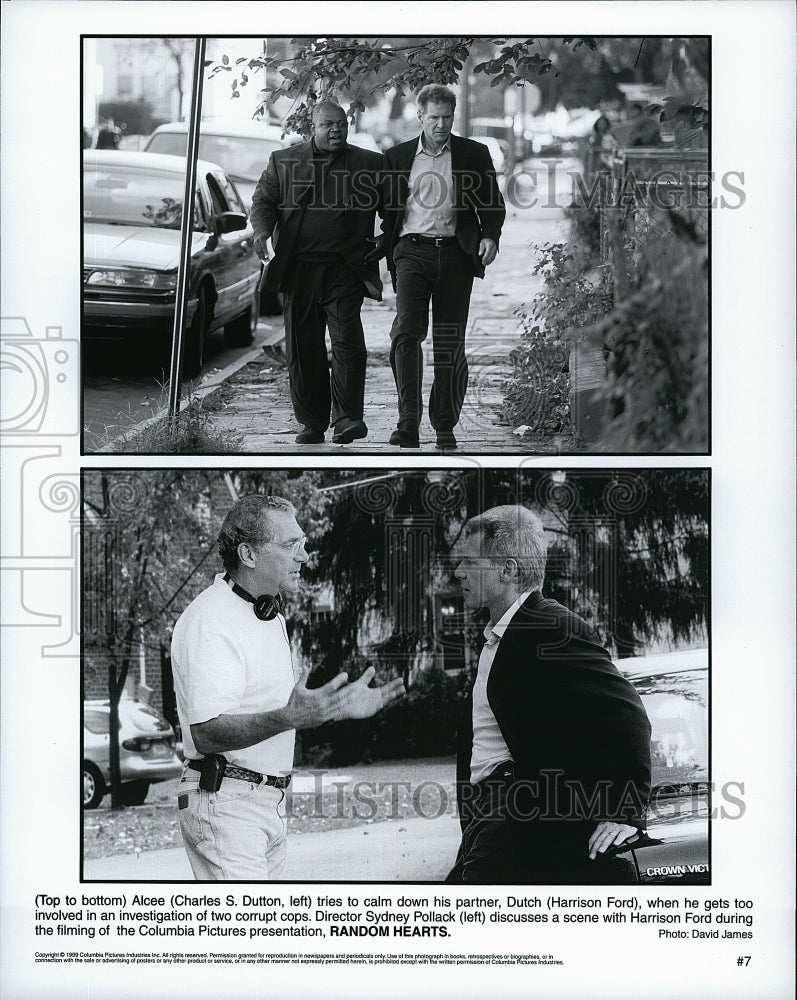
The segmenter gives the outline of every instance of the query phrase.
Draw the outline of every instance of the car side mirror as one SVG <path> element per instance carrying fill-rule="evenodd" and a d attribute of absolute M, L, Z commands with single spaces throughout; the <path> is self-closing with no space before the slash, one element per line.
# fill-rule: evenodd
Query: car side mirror
<path fill-rule="evenodd" d="M 243 213 L 233 212 L 224 212 L 219 214 L 215 217 L 214 224 L 214 231 L 217 236 L 220 236 L 245 229 L 247 224 L 247 217 Z"/>

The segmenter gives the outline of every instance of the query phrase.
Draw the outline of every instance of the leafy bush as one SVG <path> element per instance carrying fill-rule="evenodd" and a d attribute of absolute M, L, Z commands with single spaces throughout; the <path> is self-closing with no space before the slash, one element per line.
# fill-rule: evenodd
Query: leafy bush
<path fill-rule="evenodd" d="M 304 766 L 337 767 L 374 760 L 447 755 L 455 751 L 460 711 L 469 690 L 470 680 L 465 673 L 450 676 L 441 668 L 433 666 L 423 672 L 404 699 L 371 719 L 342 722 L 304 731 L 302 735 L 302 762 Z"/>
<path fill-rule="evenodd" d="M 605 325 L 609 347 L 609 399 L 612 421 L 601 445 L 616 450 L 668 452 L 703 451 L 708 448 L 708 387 L 709 383 L 708 340 L 707 255 L 704 247 L 675 238 L 657 241 L 642 253 L 639 263 L 639 280 L 636 292 L 613 310 Z"/>
<path fill-rule="evenodd" d="M 504 416 L 511 424 L 525 424 L 536 431 L 550 433 L 565 431 L 570 428 L 569 379 L 568 375 L 569 341 L 573 331 L 593 323 L 605 315 L 611 301 L 609 293 L 601 282 L 596 283 L 579 268 L 571 245 L 556 243 L 537 248 L 540 256 L 533 269 L 533 274 L 543 276 L 545 288 L 533 298 L 530 315 L 519 310 L 523 326 L 521 346 L 513 351 L 511 357 L 515 370 L 505 386 Z"/>

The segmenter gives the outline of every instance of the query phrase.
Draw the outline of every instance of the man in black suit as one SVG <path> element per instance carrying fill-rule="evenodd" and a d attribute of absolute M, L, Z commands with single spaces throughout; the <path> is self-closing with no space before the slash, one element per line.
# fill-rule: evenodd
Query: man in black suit
<path fill-rule="evenodd" d="M 650 786 L 650 724 L 636 690 L 617 670 L 591 628 L 577 616 L 541 593 L 546 557 L 545 533 L 537 515 L 522 506 L 493 507 L 466 524 L 457 571 L 467 609 L 489 608 L 490 618 L 466 719 L 461 730 L 457 777 L 463 838 L 456 863 L 447 880 L 454 883 L 613 884 L 636 881 L 632 863 L 614 854 L 614 849 L 642 831 Z"/>
<path fill-rule="evenodd" d="M 418 447 L 422 400 L 422 343 L 427 336 L 430 300 L 432 305 L 434 380 L 429 401 L 429 415 L 439 450 L 456 448 L 454 428 L 458 422 L 467 386 L 468 374 L 464 344 L 473 277 L 482 277 L 497 253 L 505 211 L 489 152 L 482 144 L 451 134 L 457 97 L 447 87 L 428 85 L 417 96 L 421 136 L 390 148 L 384 155 L 383 203 L 384 250 L 396 293 L 397 314 L 391 332 L 391 362 L 398 393 L 398 424 L 389 441 L 393 446 Z"/>
<path fill-rule="evenodd" d="M 363 419 L 366 349 L 360 313 L 364 296 L 381 299 L 381 282 L 373 245 L 381 154 L 347 145 L 348 121 L 342 107 L 327 99 L 313 106 L 313 133 L 311 141 L 273 152 L 254 192 L 251 215 L 257 253 L 266 263 L 265 288 L 283 292 L 286 348 L 292 403 L 297 420 L 304 426 L 296 438 L 298 444 L 322 443 L 330 422 L 334 425 L 333 442 L 343 444 L 365 437 L 368 431 Z M 326 353 L 325 328 L 329 330 L 331 349 L 331 375 Z"/>

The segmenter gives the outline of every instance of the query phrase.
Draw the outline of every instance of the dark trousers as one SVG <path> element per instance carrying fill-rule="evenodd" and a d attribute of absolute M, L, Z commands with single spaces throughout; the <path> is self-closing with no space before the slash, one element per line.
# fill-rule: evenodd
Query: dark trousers
<path fill-rule="evenodd" d="M 365 374 L 367 353 L 360 313 L 365 291 L 362 282 L 344 262 L 314 262 L 293 260 L 283 285 L 286 350 L 292 404 L 297 420 L 302 424 L 322 432 L 342 417 L 361 420 L 363 416 Z M 329 331 L 331 347 L 331 372 L 327 357 L 325 329 Z"/>
<path fill-rule="evenodd" d="M 589 859 L 587 855 L 587 834 L 573 838 L 571 829 L 563 829 L 562 823 L 529 820 L 522 796 L 514 795 L 512 764 L 500 766 L 487 778 L 475 785 L 470 785 L 467 806 L 463 808 L 463 833 L 456 861 L 445 881 L 450 884 L 544 884 L 611 885 L 633 884 L 638 881 L 635 865 L 628 855 Z"/>
<path fill-rule="evenodd" d="M 429 401 L 429 420 L 435 430 L 451 430 L 458 422 L 468 382 L 468 370 L 465 355 L 465 335 L 473 277 L 472 263 L 456 242 L 439 247 L 429 244 L 416 244 L 403 237 L 392 251 L 396 274 L 396 317 L 392 325 L 390 359 L 398 393 L 399 429 L 417 430 L 422 413 L 422 375 L 423 365 L 422 344 L 428 333 L 430 300 L 432 307 L 434 379 Z"/>

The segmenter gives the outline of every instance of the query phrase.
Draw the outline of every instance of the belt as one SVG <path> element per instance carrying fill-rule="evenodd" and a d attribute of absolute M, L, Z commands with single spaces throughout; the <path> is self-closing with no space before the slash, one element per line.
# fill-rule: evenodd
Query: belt
<path fill-rule="evenodd" d="M 258 785 L 263 783 L 280 789 L 287 788 L 291 780 L 291 775 L 283 776 L 264 775 L 235 765 L 227 764 L 224 773 L 224 777 L 235 778 L 251 782 Z M 202 771 L 203 761 L 199 760 L 186 760 L 185 762 L 188 767 L 196 771 Z"/>
<path fill-rule="evenodd" d="M 420 244 L 427 244 L 439 247 L 449 245 L 456 242 L 456 236 L 434 236 L 422 234 L 410 233 L 401 238 L 408 240 L 413 243 Z"/>

